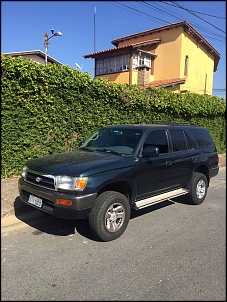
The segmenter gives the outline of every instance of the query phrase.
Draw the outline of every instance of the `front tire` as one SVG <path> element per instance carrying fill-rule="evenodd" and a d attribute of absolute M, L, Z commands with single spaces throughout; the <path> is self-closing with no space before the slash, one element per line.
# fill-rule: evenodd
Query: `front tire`
<path fill-rule="evenodd" d="M 190 191 L 189 195 L 190 201 L 191 204 L 198 205 L 202 203 L 205 200 L 207 192 L 208 187 L 208 183 L 207 179 L 205 175 L 201 173 L 195 172 L 192 177 L 190 184 Z"/>
<path fill-rule="evenodd" d="M 103 193 L 98 196 L 91 211 L 89 215 L 89 226 L 92 233 L 98 238 L 103 241 L 110 241 L 116 239 L 121 236 L 126 229 L 130 218 L 130 207 L 128 199 L 122 194 L 118 192 L 112 191 L 108 191 Z"/>

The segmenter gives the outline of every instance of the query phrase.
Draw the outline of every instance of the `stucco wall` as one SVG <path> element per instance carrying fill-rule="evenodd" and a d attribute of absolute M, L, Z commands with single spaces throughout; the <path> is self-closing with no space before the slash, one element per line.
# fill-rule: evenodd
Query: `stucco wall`
<path fill-rule="evenodd" d="M 26 58 L 26 59 L 35 61 L 36 63 L 45 65 L 45 59 L 44 59 L 37 55 L 33 54 L 28 54 L 21 56 L 25 58 Z M 48 64 L 48 65 L 53 64 L 53 63 L 48 60 Z M 48 59 L 48 57 L 46 58 Z"/>
<path fill-rule="evenodd" d="M 97 78 L 99 78 L 100 77 L 109 79 L 112 83 L 113 82 L 124 84 L 129 84 L 129 72 L 127 71 L 125 71 L 120 73 L 106 74 L 105 76 L 105 74 L 98 76 L 94 77 Z"/>
<path fill-rule="evenodd" d="M 180 77 L 185 77 L 184 74 L 185 56 L 188 55 L 189 59 L 188 71 L 188 75 L 186 78 L 186 83 L 183 85 L 185 89 L 194 92 L 202 94 L 206 93 L 212 96 L 213 76 L 214 62 L 212 57 L 208 54 L 206 50 L 201 44 L 197 44 L 194 38 L 186 33 L 182 35 L 182 40 L 181 63 L 181 69 Z"/>
<path fill-rule="evenodd" d="M 45 60 L 44 60 L 38 56 L 36 55 L 26 55 L 24 56 L 26 59 L 30 59 L 34 61 L 35 61 L 40 64 L 45 64 Z"/>
<path fill-rule="evenodd" d="M 154 33 L 124 41 L 119 43 L 119 46 L 123 46 L 132 43 L 137 43 L 145 41 L 150 40 L 161 38 L 161 42 L 157 46 L 154 52 L 157 56 L 154 61 L 154 76 L 150 77 L 154 80 L 159 80 L 171 78 L 178 78 L 180 75 L 180 70 L 181 48 L 181 40 L 182 28 L 175 28 L 177 29 L 166 30 L 159 32 Z"/>
<path fill-rule="evenodd" d="M 132 84 L 133 84 L 137 85 L 138 71 L 132 71 Z"/>

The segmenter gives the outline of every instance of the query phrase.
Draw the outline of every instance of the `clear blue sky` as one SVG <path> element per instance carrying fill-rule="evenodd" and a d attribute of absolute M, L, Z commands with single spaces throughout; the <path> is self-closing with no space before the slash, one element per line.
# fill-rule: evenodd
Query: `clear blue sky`
<path fill-rule="evenodd" d="M 68 65 L 73 68 L 76 68 L 75 62 L 82 66 L 82 72 L 88 72 L 94 77 L 94 59 L 84 59 L 83 55 L 99 51 L 105 50 L 115 47 L 111 44 L 111 40 L 150 29 L 185 20 L 189 23 L 220 53 L 221 57 L 219 62 L 218 69 L 214 74 L 213 91 L 213 95 L 226 98 L 226 1 L 1 1 L 1 52 L 11 52 L 37 50 L 45 51 L 43 43 L 43 35 L 47 32 L 51 36 L 51 29 L 62 32 L 63 36 L 51 38 L 47 54 L 64 64 Z M 96 14 L 93 13 L 96 7 Z"/>

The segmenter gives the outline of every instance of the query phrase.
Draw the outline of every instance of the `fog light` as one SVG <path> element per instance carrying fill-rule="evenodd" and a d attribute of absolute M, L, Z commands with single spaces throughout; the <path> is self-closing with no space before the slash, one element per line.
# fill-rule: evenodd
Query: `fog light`
<path fill-rule="evenodd" d="M 57 204 L 67 206 L 72 206 L 72 200 L 62 199 L 57 199 Z"/>

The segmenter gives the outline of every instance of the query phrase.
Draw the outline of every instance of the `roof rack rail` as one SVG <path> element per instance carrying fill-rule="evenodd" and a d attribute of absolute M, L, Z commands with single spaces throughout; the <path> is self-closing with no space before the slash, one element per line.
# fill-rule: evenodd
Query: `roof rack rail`
<path fill-rule="evenodd" d="M 182 122 L 178 124 L 178 123 L 166 120 L 150 120 L 152 121 L 147 121 L 147 123 L 158 124 L 173 126 L 194 126 L 198 127 L 198 125 L 196 124 L 191 124 L 188 122 Z"/>
<path fill-rule="evenodd" d="M 170 122 L 166 120 L 162 121 L 164 120 L 151 120 L 150 122 L 153 124 L 158 124 L 169 125 Z"/>
<path fill-rule="evenodd" d="M 179 124 L 174 122 L 170 122 L 169 125 L 172 126 L 194 126 L 198 127 L 198 125 L 196 124 L 191 124 L 186 122 L 184 123 Z"/>

